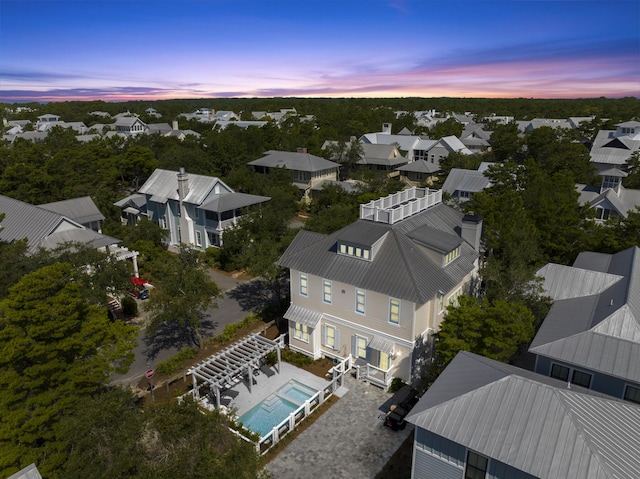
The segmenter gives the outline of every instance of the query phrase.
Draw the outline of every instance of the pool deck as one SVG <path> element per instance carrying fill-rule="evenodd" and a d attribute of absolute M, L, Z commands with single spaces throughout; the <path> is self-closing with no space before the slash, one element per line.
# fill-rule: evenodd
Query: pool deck
<path fill-rule="evenodd" d="M 383 425 L 378 408 L 390 398 L 391 394 L 376 386 L 356 380 L 349 373 L 345 378 L 345 386 L 349 391 L 282 450 L 266 467 L 274 478 L 290 479 L 329 478 L 372 479 L 380 471 L 403 442 L 413 431 L 413 426 L 409 425 L 403 431 L 393 431 Z"/>
<path fill-rule="evenodd" d="M 265 373 L 265 369 L 260 370 L 259 374 L 253 376 L 253 385 L 250 393 L 247 381 L 240 381 L 232 387 L 224 391 L 221 398 L 221 405 L 236 410 L 236 414 L 240 417 L 269 396 L 274 393 L 282 386 L 293 379 L 313 389 L 320 390 L 328 386 L 330 382 L 313 374 L 282 361 L 281 366 L 282 370 L 278 373 L 276 365 L 267 369 L 268 375 Z M 205 404 L 205 407 L 212 408 L 214 404 Z"/>

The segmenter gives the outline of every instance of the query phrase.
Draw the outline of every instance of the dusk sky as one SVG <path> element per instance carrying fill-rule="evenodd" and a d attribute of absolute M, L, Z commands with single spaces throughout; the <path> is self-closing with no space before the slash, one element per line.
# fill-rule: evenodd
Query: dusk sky
<path fill-rule="evenodd" d="M 563 98 L 640 96 L 640 0 L 543 1 L 489 0 L 0 0 L 0 101 L 137 100 L 185 98 L 294 96 L 299 97 L 503 97 Z"/>

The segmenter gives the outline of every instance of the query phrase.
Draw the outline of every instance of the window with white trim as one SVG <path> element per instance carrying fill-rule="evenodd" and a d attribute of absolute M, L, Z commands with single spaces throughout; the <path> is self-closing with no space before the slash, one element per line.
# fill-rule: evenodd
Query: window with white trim
<path fill-rule="evenodd" d="M 439 290 L 437 298 L 438 304 L 438 312 L 440 312 L 444 311 L 444 300 L 445 296 L 444 292 L 440 291 Z"/>
<path fill-rule="evenodd" d="M 366 303 L 366 295 L 364 290 L 356 289 L 356 301 L 355 308 L 356 312 L 361 314 L 365 314 L 366 308 L 365 309 Z"/>
<path fill-rule="evenodd" d="M 307 297 L 308 295 L 308 278 L 307 274 L 303 273 L 300 273 L 299 280 L 299 294 L 302 296 Z"/>
<path fill-rule="evenodd" d="M 367 357 L 367 340 L 365 337 L 357 336 L 356 337 L 355 343 L 356 349 L 355 353 L 357 358 L 365 359 L 366 361 Z"/>
<path fill-rule="evenodd" d="M 300 323 L 295 322 L 295 326 L 294 337 L 299 340 L 306 342 L 309 342 L 309 329 L 307 325 Z"/>
<path fill-rule="evenodd" d="M 202 246 L 202 235 L 200 231 L 196 231 L 196 245 L 198 246 Z"/>
<path fill-rule="evenodd" d="M 462 288 L 460 288 L 450 295 L 447 301 L 447 305 L 458 306 L 459 300 L 459 298 L 462 294 Z"/>
<path fill-rule="evenodd" d="M 323 280 L 323 302 L 326 303 L 331 304 L 332 300 L 332 288 L 331 281 L 327 280 Z"/>
<path fill-rule="evenodd" d="M 464 479 L 485 479 L 488 468 L 488 458 L 472 451 L 468 451 L 467 455 L 467 459 L 465 469 Z"/>
<path fill-rule="evenodd" d="M 167 228 L 167 221 L 166 216 L 164 216 L 160 218 L 160 226 L 161 228 L 166 230 Z"/>
<path fill-rule="evenodd" d="M 400 314 L 400 300 L 395 298 L 391 298 L 389 303 L 390 307 L 389 314 L 389 322 L 393 324 L 399 324 Z"/>
<path fill-rule="evenodd" d="M 334 350 L 338 350 L 338 343 L 337 339 L 338 337 L 338 333 L 337 329 L 333 326 L 329 325 L 323 325 L 323 345 L 330 348 Z"/>
<path fill-rule="evenodd" d="M 388 370 L 390 365 L 389 362 L 389 354 L 386 352 L 380 351 L 379 353 L 379 357 L 378 366 L 381 370 L 386 371 Z"/>
<path fill-rule="evenodd" d="M 458 246 L 453 250 L 448 253 L 445 257 L 445 264 L 448 264 L 460 255 L 460 247 Z"/>

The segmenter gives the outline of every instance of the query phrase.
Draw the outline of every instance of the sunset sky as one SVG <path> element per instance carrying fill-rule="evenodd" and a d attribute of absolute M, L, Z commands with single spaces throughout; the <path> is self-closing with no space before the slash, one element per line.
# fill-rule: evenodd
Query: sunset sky
<path fill-rule="evenodd" d="M 508 0 L 0 0 L 0 101 L 128 100 L 221 97 L 263 97 L 286 96 L 309 97 L 514 97 L 559 98 L 640 96 L 640 0 Z"/>

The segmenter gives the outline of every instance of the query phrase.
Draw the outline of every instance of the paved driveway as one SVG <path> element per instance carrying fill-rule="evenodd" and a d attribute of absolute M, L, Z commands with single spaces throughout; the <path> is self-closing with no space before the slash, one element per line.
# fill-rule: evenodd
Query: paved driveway
<path fill-rule="evenodd" d="M 371 479 L 380 471 L 403 442 L 413 430 L 411 424 L 403 431 L 393 431 L 383 425 L 382 420 L 378 419 L 379 407 L 390 398 L 390 394 L 375 386 L 357 381 L 349 375 L 344 382 L 349 391 L 309 427 L 304 431 L 273 459 L 266 468 L 275 478 L 290 479 L 302 478 L 307 479 L 334 478 Z"/>

